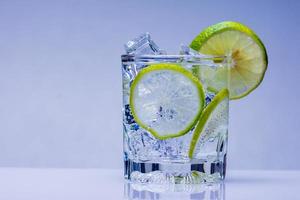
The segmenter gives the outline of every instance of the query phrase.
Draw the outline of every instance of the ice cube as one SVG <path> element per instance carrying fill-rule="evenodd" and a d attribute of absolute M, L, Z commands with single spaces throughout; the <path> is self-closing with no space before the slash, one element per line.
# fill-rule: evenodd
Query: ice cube
<path fill-rule="evenodd" d="M 202 54 L 186 45 L 181 45 L 180 54 L 183 55 L 189 55 L 193 57 L 191 58 L 185 58 L 191 62 L 199 62 L 199 64 L 206 66 L 208 66 L 214 69 L 218 68 L 214 61 L 214 59 L 211 59 L 210 56 Z M 201 61 L 198 60 L 201 59 Z"/>
<path fill-rule="evenodd" d="M 125 45 L 125 49 L 127 54 L 134 55 L 143 55 L 143 54 L 147 55 L 166 54 L 166 52 L 160 49 L 154 42 L 151 38 L 150 34 L 149 33 L 145 33 L 132 40 L 128 41 Z"/>
<path fill-rule="evenodd" d="M 197 51 L 193 49 L 186 45 L 182 45 L 184 44 L 181 45 L 180 54 L 185 55 L 200 56 L 204 56 L 201 54 Z"/>

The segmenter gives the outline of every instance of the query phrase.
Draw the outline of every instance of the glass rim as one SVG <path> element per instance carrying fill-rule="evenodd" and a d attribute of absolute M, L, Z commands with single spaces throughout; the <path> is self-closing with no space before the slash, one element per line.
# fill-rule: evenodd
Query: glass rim
<path fill-rule="evenodd" d="M 217 66 L 225 64 L 227 62 L 226 60 L 227 56 L 204 55 L 179 55 L 174 54 L 160 55 L 152 55 L 146 54 L 138 55 L 126 54 L 122 54 L 121 57 L 122 63 L 140 63 L 144 64 L 163 63 L 193 64 L 206 65 L 210 64 L 211 65 Z"/>

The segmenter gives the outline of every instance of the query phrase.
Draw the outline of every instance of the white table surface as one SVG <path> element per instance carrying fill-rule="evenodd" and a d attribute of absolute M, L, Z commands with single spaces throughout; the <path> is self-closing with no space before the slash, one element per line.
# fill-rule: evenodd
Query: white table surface
<path fill-rule="evenodd" d="M 227 177 L 225 183 L 210 186 L 204 185 L 193 186 L 163 187 L 145 187 L 138 185 L 131 185 L 123 181 L 122 170 L 96 169 L 34 169 L 12 168 L 0 168 L 0 200 L 83 200 L 107 200 L 140 199 L 178 199 L 182 200 L 186 199 L 205 200 L 209 199 L 220 200 L 269 200 L 300 199 L 300 171 L 228 171 Z"/>

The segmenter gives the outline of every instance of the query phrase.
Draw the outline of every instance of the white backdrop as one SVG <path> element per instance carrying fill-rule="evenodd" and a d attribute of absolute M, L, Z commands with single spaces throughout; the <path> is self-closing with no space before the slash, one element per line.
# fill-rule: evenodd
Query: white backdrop
<path fill-rule="evenodd" d="M 253 28 L 264 42 L 269 54 L 269 67 L 262 85 L 246 98 L 231 102 L 228 165 L 230 169 L 300 169 L 300 161 L 297 155 L 300 137 L 298 97 L 300 97 L 299 83 L 300 73 L 299 63 L 300 41 L 299 32 L 300 16 L 297 12 L 300 8 L 298 1 L 253 1 L 249 2 L 229 1 L 218 2 L 204 1 L 90 1 L 9 1 L 1 0 L 0 6 L 0 167 L 101 167 L 118 168 L 122 167 L 121 96 L 121 79 L 120 56 L 123 52 L 123 44 L 128 40 L 146 31 L 150 32 L 158 44 L 170 52 L 177 52 L 181 43 L 188 44 L 205 26 L 225 20 L 233 20 L 242 22 Z"/>

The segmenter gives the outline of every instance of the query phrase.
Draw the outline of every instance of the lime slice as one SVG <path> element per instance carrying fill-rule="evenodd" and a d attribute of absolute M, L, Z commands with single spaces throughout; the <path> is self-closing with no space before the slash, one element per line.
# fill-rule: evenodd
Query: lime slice
<path fill-rule="evenodd" d="M 227 126 L 228 118 L 228 101 L 229 93 L 228 89 L 222 89 L 213 99 L 203 111 L 201 115 L 198 123 L 195 128 L 193 137 L 191 141 L 189 152 L 189 157 L 192 159 L 197 151 L 195 151 L 196 147 L 198 147 L 200 143 L 204 144 L 209 137 L 213 134 L 217 132 L 216 130 L 222 126 L 222 125 Z"/>
<path fill-rule="evenodd" d="M 202 85 L 196 77 L 190 72 L 179 65 L 173 64 L 153 64 L 141 70 L 136 77 L 133 82 L 130 89 L 130 107 L 135 120 L 141 127 L 149 131 L 157 138 L 161 140 L 181 136 L 188 132 L 196 123 L 204 107 L 204 93 Z"/>
<path fill-rule="evenodd" d="M 237 99 L 245 96 L 255 89 L 261 82 L 264 76 L 267 66 L 268 60 L 266 50 L 263 44 L 257 35 L 245 25 L 235 22 L 221 22 L 207 28 L 194 39 L 190 45 L 190 47 L 204 54 L 221 56 L 225 55 L 229 57 L 229 70 L 225 68 L 220 68 L 216 70 L 209 68 L 201 68 L 198 75 L 204 82 L 212 91 L 218 91 L 228 84 L 229 84 L 230 95 L 230 99 Z M 228 74 L 230 78 L 228 79 Z"/>

